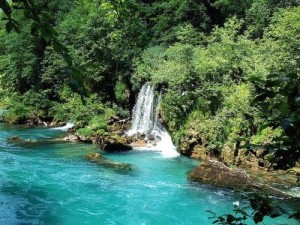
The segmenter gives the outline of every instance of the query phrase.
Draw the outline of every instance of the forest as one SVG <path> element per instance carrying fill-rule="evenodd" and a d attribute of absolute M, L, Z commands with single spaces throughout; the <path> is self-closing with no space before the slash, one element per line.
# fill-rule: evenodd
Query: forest
<path fill-rule="evenodd" d="M 35 123 L 38 119 L 59 124 L 71 121 L 76 124 L 76 132 L 81 135 L 92 136 L 107 132 L 107 122 L 111 117 L 128 118 L 140 87 L 147 82 L 152 83 L 157 90 L 163 90 L 162 119 L 176 144 L 180 145 L 182 138 L 190 135 L 191 129 L 196 131 L 202 145 L 210 152 L 219 152 L 227 146 L 234 152 L 241 148 L 253 149 L 264 148 L 274 152 L 277 167 L 286 169 L 295 165 L 299 161 L 300 133 L 300 73 L 299 69 L 300 57 L 300 11 L 299 0 L 136 0 L 114 0 L 88 1 L 84 0 L 48 1 L 37 0 L 19 1 L 15 0 L 10 3 L 1 0 L 2 18 L 0 25 L 0 88 L 1 107 L 9 110 L 4 117 L 5 122 L 13 124 Z"/>
<path fill-rule="evenodd" d="M 95 198 L 103 189 L 98 190 L 93 180 L 87 180 L 75 190 L 77 183 L 71 183 L 89 173 L 95 177 L 106 176 L 102 184 L 109 186 L 110 191 L 101 195 L 104 200 L 110 193 L 115 199 L 108 199 L 104 206 L 109 206 L 114 200 L 116 206 L 121 201 L 118 194 L 129 197 L 133 188 L 139 197 L 146 193 L 148 204 L 157 196 L 148 190 L 164 183 L 159 180 L 162 174 L 167 182 L 171 176 L 166 168 L 170 166 L 175 185 L 161 188 L 168 193 L 174 191 L 181 194 L 179 201 L 174 194 L 166 197 L 171 203 L 161 211 L 163 215 L 159 221 L 155 209 L 149 219 L 153 224 L 179 222 L 177 217 L 169 219 L 168 209 L 185 201 L 195 210 L 189 218 L 192 224 L 196 221 L 193 215 L 198 213 L 198 205 L 193 205 L 196 199 L 201 201 L 205 198 L 192 193 L 187 185 L 185 176 L 193 163 L 191 159 L 165 160 L 162 164 L 155 156 L 145 153 L 148 158 L 142 157 L 136 152 L 122 157 L 131 163 L 118 162 L 118 154 L 112 155 L 101 152 L 90 152 L 83 158 L 82 153 L 91 146 L 54 145 L 58 140 L 50 127 L 60 127 L 70 122 L 75 125 L 71 132 L 82 140 L 98 144 L 104 140 L 123 140 L 119 132 L 112 129 L 114 121 L 131 121 L 133 108 L 138 98 L 138 94 L 145 83 L 154 88 L 156 97 L 161 93 L 161 102 L 157 110 L 159 120 L 169 133 L 180 154 L 205 161 L 202 165 L 207 166 L 211 158 L 221 162 L 213 162 L 213 167 L 223 163 L 212 176 L 237 168 L 248 169 L 255 173 L 277 171 L 276 176 L 292 174 L 292 183 L 283 182 L 286 188 L 295 187 L 299 193 L 300 169 L 300 0 L 63 0 L 0 0 L 0 112 L 4 111 L 3 122 L 12 125 L 24 125 L 34 130 L 25 130 L 20 126 L 7 127 L 1 122 L 1 154 L 9 154 L 8 150 L 2 151 L 3 146 L 13 152 L 31 169 L 30 173 L 37 174 L 44 166 L 33 167 L 43 161 L 47 170 L 31 178 L 38 189 L 31 195 L 40 197 L 28 200 L 35 208 L 45 196 L 55 194 L 58 188 L 64 199 L 88 199 L 91 195 L 94 202 L 100 200 Z M 279 207 L 272 205 L 270 199 L 250 194 L 247 198 L 253 212 L 248 214 L 236 204 L 232 214 L 223 211 L 222 206 L 216 209 L 221 216 L 209 211 L 216 219 L 213 223 L 244 225 L 250 217 L 257 224 L 264 221 L 264 217 L 277 218 L 284 214 L 285 202 Z M 12 129 L 18 134 L 24 131 L 27 136 L 41 134 L 48 135 L 56 142 L 24 140 L 15 136 L 7 136 Z M 229 210 L 234 193 L 230 199 L 200 186 L 204 195 L 214 198 L 226 205 L 224 209 Z M 271 187 L 246 181 L 249 188 L 274 192 L 277 197 L 284 193 Z M 51 176 L 59 174 L 59 167 L 69 170 L 71 179 L 62 181 L 55 177 L 45 181 L 44 174 Z M 100 224 L 94 217 L 76 214 L 72 223 L 72 216 L 63 218 L 65 223 L 76 224 L 76 218 L 84 218 L 92 224 Z M 17 151 L 13 141 L 28 150 L 38 161 L 30 162 Z M 17 178 L 15 182 L 26 182 L 13 186 L 27 197 L 27 179 Z M 134 209 L 141 209 L 137 222 L 144 225 L 142 203 L 135 199 Z M 96 171 L 82 162 L 89 161 L 104 167 L 108 170 Z M 62 224 L 58 215 L 54 220 L 49 213 L 40 217 L 47 222 L 57 220 L 57 224 Z M 13 193 L 14 189 L 5 188 L 9 183 L 0 186 L 0 194 Z M 131 172 L 119 170 L 133 170 L 142 164 L 144 171 L 140 168 L 133 176 L 120 176 Z M 190 173 L 189 179 L 195 182 L 201 166 Z M 153 171 L 159 175 L 142 180 L 146 170 Z M 43 189 L 38 186 L 40 180 L 49 184 L 45 193 L 38 192 Z M 13 175 L 16 168 L 7 166 L 4 156 L 1 170 L 11 169 Z M 183 208 L 173 210 L 176 216 L 189 213 Z M 72 194 L 64 194 L 63 182 L 67 182 L 68 190 L 74 188 Z M 129 207 L 125 224 L 132 224 L 132 215 Z M 287 218 L 294 218 L 299 222 L 299 209 Z M 131 186 L 134 182 L 147 184 L 140 189 Z M 69 207 L 57 208 L 58 203 L 52 200 L 53 207 L 60 212 Z M 59 161 L 62 156 L 48 149 L 64 152 L 65 161 Z M 112 217 L 100 218 L 108 224 L 112 224 Z M 299 204 L 299 196 L 294 197 L 289 203 Z M 167 200 L 157 197 L 156 201 L 163 205 Z M 20 169 L 16 174 L 26 175 L 27 170 Z M 80 169 L 71 164 L 72 160 L 81 165 Z M 119 212 L 113 208 L 105 216 Z M 126 184 L 116 185 L 110 181 L 116 182 L 120 180 Z M 75 158 L 69 159 L 71 147 Z M 49 126 L 41 131 L 39 125 L 45 125 Z M 232 181 L 231 186 L 244 185 Z M 215 203 L 207 200 L 211 208 Z M 46 154 L 51 160 L 43 160 Z M 100 201 L 93 210 L 99 209 Z M 77 204 L 72 204 L 76 213 Z M 117 215 L 117 223 L 122 218 Z M 35 148 L 43 149 L 39 153 Z M 95 185 L 89 190 L 89 184 Z M 4 217 L 0 214 L 0 223 Z M 84 196 L 81 188 L 85 188 Z"/>
<path fill-rule="evenodd" d="M 226 145 L 233 150 L 240 148 L 268 148 L 275 152 L 279 161 L 281 155 L 293 155 L 293 161 L 278 162 L 283 167 L 295 164 L 299 158 L 300 118 L 299 68 L 300 56 L 300 9 L 298 0 L 250 0 L 244 1 L 218 0 L 214 1 L 198 0 L 186 0 L 148 1 L 144 0 L 62 1 L 55 0 L 43 1 L 28 1 L 31 5 L 26 6 L 24 1 L 13 1 L 10 17 L 3 13 L 0 28 L 0 57 L 1 107 L 10 109 L 4 118 L 7 123 L 20 124 L 40 118 L 44 121 L 53 121 L 59 124 L 69 121 L 75 121 L 78 134 L 89 136 L 105 132 L 107 120 L 112 116 L 123 118 L 129 117 L 138 90 L 146 82 L 150 82 L 158 89 L 164 89 L 162 109 L 162 117 L 177 145 L 182 137 L 188 134 L 191 127 L 195 128 L 201 139 L 201 144 L 211 151 L 221 151 Z"/>

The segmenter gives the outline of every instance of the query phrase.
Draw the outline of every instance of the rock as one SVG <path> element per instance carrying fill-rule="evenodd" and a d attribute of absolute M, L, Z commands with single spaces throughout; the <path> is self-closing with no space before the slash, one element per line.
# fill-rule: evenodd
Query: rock
<path fill-rule="evenodd" d="M 25 145 L 38 143 L 37 142 L 36 140 L 28 139 L 22 139 L 18 136 L 13 136 L 7 139 L 8 143 L 16 144 L 21 145 Z"/>
<path fill-rule="evenodd" d="M 107 133 L 94 138 L 93 142 L 96 144 L 103 150 L 113 152 L 127 151 L 132 150 L 132 146 L 130 146 L 125 138 L 118 135 L 114 135 Z"/>
<path fill-rule="evenodd" d="M 214 158 L 215 157 L 212 153 L 211 155 L 211 151 L 210 151 L 206 148 L 198 144 L 193 147 L 193 151 L 191 153 L 190 157 L 193 158 L 201 160 L 209 160 Z"/>
<path fill-rule="evenodd" d="M 147 142 L 144 140 L 140 140 L 136 141 L 132 143 L 131 142 L 131 146 L 135 148 L 138 147 L 147 147 Z"/>
<path fill-rule="evenodd" d="M 288 170 L 287 171 L 288 174 L 296 175 L 295 176 L 296 183 L 300 183 L 300 168 L 299 167 L 296 167 L 292 168 Z"/>
<path fill-rule="evenodd" d="M 138 132 L 136 135 L 136 137 L 138 140 L 142 140 L 145 139 L 145 134 L 143 133 Z"/>
<path fill-rule="evenodd" d="M 81 140 L 79 137 L 73 134 L 69 134 L 69 135 L 62 139 L 65 141 L 67 141 L 76 142 Z"/>
<path fill-rule="evenodd" d="M 111 116 L 107 122 L 108 125 L 112 125 L 116 122 L 120 121 L 120 118 L 116 116 Z"/>
<path fill-rule="evenodd" d="M 62 122 L 52 121 L 49 126 L 52 127 L 60 127 L 65 125 L 67 123 Z"/>
<path fill-rule="evenodd" d="M 120 163 L 111 161 L 102 156 L 100 153 L 91 153 L 85 156 L 87 157 L 84 157 L 90 161 L 90 162 L 95 163 L 102 166 L 107 167 L 118 170 L 132 170 L 132 168 L 130 164 L 126 163 Z"/>
<path fill-rule="evenodd" d="M 19 143 L 23 141 L 19 136 L 13 136 L 9 138 L 6 140 L 10 143 Z"/>
<path fill-rule="evenodd" d="M 147 139 L 151 141 L 154 141 L 155 140 L 155 136 L 153 134 L 149 133 L 147 135 Z"/>
<path fill-rule="evenodd" d="M 153 140 L 160 141 L 162 140 L 161 136 L 156 135 L 154 139 L 152 140 L 155 141 Z"/>
<path fill-rule="evenodd" d="M 199 166 L 194 169 L 189 175 L 189 179 L 195 181 L 203 182 L 204 183 L 209 184 L 220 187 L 230 187 L 235 188 L 244 189 L 250 186 L 251 183 L 253 182 L 249 175 L 243 170 L 237 169 L 232 169 L 226 166 L 222 163 L 217 161 L 210 160 L 203 163 Z"/>
<path fill-rule="evenodd" d="M 125 144 L 118 142 L 113 141 L 115 140 L 111 141 L 112 140 L 108 141 L 108 142 L 104 144 L 103 150 L 108 151 L 116 152 L 123 151 L 127 151 L 132 150 L 132 146 L 128 145 L 129 144 Z"/>
<path fill-rule="evenodd" d="M 210 160 L 203 163 L 190 172 L 189 177 L 190 180 L 200 182 L 206 184 L 212 185 L 218 187 L 238 189 L 240 190 L 247 191 L 253 190 L 253 189 L 267 192 L 274 195 L 282 197 L 290 197 L 289 195 L 283 192 L 268 185 L 262 184 L 254 181 L 246 171 L 239 169 L 232 169 L 226 166 L 222 163 L 217 161 Z"/>
<path fill-rule="evenodd" d="M 111 117 L 107 123 L 108 126 L 107 127 L 108 132 L 115 133 L 121 135 L 125 134 L 126 130 L 128 130 L 129 129 L 131 125 L 130 122 L 130 118 L 125 119 L 121 119 L 117 117 Z"/>

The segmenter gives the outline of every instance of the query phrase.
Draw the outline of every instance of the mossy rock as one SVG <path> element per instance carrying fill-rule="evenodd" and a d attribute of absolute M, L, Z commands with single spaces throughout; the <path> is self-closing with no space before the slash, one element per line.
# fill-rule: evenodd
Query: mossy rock
<path fill-rule="evenodd" d="M 230 188 L 245 191 L 249 191 L 256 190 L 268 193 L 277 196 L 287 198 L 292 197 L 283 192 L 268 185 L 259 183 L 254 181 L 246 171 L 241 169 L 233 169 L 228 167 L 222 163 L 217 161 L 210 160 L 204 162 L 191 171 L 189 175 L 190 180 L 218 187 L 226 188 Z"/>
<path fill-rule="evenodd" d="M 112 134 L 105 134 L 97 137 L 95 141 L 94 139 L 94 143 L 98 144 L 101 149 L 105 151 L 113 152 L 117 152 L 128 151 L 133 149 L 131 145 L 129 145 L 127 140 L 124 138 L 118 135 Z"/>
<path fill-rule="evenodd" d="M 113 161 L 107 159 L 99 153 L 90 153 L 85 156 L 86 159 L 93 163 L 95 163 L 104 167 L 111 168 L 117 170 L 124 170 L 128 171 L 132 170 L 132 166 L 130 164 L 126 163 L 113 162 Z"/>
<path fill-rule="evenodd" d="M 9 137 L 7 140 L 8 143 L 19 143 L 23 141 L 19 136 L 11 136 L 13 137 Z"/>

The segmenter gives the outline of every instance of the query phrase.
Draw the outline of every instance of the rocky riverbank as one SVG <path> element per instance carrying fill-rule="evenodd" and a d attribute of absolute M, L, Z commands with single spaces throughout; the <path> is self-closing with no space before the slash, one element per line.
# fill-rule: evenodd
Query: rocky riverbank
<path fill-rule="evenodd" d="M 225 148 L 220 151 L 214 151 L 210 150 L 203 145 L 200 138 L 194 130 L 191 135 L 182 136 L 177 149 L 181 154 L 204 162 L 192 172 L 189 176 L 191 180 L 216 186 L 243 189 L 250 189 L 255 187 L 258 190 L 267 190 L 278 195 L 282 195 L 279 190 L 275 191 L 270 187 L 284 186 L 285 187 L 300 186 L 299 179 L 300 172 L 299 163 L 287 169 L 276 169 L 277 164 L 269 160 L 273 153 L 264 149 L 258 149 L 254 151 L 243 149 L 236 151 L 229 148 Z M 151 135 L 137 134 L 133 136 L 127 136 L 126 131 L 131 127 L 131 123 L 130 119 L 122 120 L 118 118 L 111 118 L 107 123 L 107 131 L 90 137 L 79 135 L 74 128 L 70 129 L 68 135 L 64 138 L 56 141 L 74 141 L 97 144 L 101 150 L 112 152 L 129 151 L 135 148 L 143 148 L 148 147 L 149 143 L 153 144 L 153 138 Z M 37 141 L 29 140 L 23 140 L 18 137 L 11 137 L 7 142 L 23 145 L 34 145 Z M 89 156 L 88 159 L 106 164 L 107 162 L 100 157 L 96 156 Z M 48 125 L 55 125 L 53 122 Z M 236 171 L 234 168 L 240 168 Z M 212 164 L 210 160 L 214 160 Z"/>
<path fill-rule="evenodd" d="M 202 161 L 204 161 L 203 166 L 198 166 L 202 169 L 195 169 L 193 173 L 189 176 L 193 180 L 206 183 L 213 185 L 236 188 L 236 185 L 243 185 L 242 178 L 246 176 L 251 178 L 251 185 L 253 182 L 274 187 L 299 187 L 300 165 L 299 161 L 293 161 L 293 160 L 299 152 L 291 150 L 279 153 L 284 155 L 280 156 L 276 155 L 278 153 L 269 149 L 259 148 L 253 149 L 237 148 L 233 149 L 225 146 L 222 150 L 214 149 L 209 149 L 206 144 L 202 139 L 200 135 L 192 126 L 189 131 L 180 138 L 178 149 L 181 154 Z M 231 168 L 238 168 L 243 170 L 242 174 L 236 170 L 231 170 Z M 208 164 L 212 167 L 216 176 L 212 173 L 209 173 L 210 170 Z M 219 162 L 214 164 L 208 163 L 212 160 Z M 229 180 L 227 174 L 229 173 L 231 178 Z M 218 164 L 218 168 L 214 167 Z M 207 175 L 210 178 L 207 180 Z"/>
<path fill-rule="evenodd" d="M 228 167 L 222 163 L 217 161 L 209 160 L 204 162 L 191 171 L 188 176 L 191 181 L 195 181 L 219 187 L 227 188 L 231 188 L 244 191 L 259 191 L 263 192 L 279 197 L 290 198 L 291 196 L 284 192 L 279 189 L 275 188 L 268 184 L 259 182 L 244 170 L 242 169 L 233 169 Z"/>

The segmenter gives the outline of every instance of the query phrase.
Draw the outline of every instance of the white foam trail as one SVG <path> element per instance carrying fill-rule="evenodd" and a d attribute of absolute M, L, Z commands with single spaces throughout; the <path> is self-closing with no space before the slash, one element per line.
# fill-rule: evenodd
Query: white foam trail
<path fill-rule="evenodd" d="M 52 128 L 54 130 L 67 131 L 75 126 L 74 125 L 74 124 L 70 122 L 69 122 L 64 126 L 60 127 Z"/>

